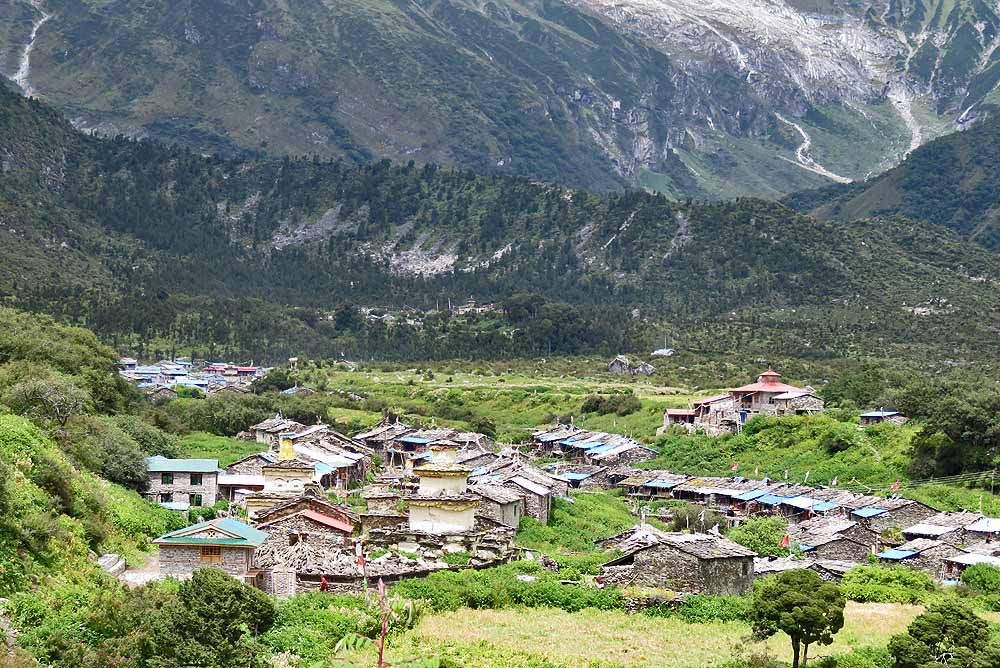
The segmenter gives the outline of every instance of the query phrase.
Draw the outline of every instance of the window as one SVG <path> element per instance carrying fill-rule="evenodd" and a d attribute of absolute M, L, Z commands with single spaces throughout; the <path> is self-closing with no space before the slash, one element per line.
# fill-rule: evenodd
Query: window
<path fill-rule="evenodd" d="M 173 473 L 167 472 L 163 472 L 165 473 L 161 473 L 161 483 L 167 485 L 173 484 Z"/>
<path fill-rule="evenodd" d="M 168 503 L 173 501 L 173 493 L 163 493 L 159 495 L 159 503 Z"/>
<path fill-rule="evenodd" d="M 198 494 L 191 494 L 190 497 L 190 505 L 199 507 L 203 505 L 202 495 Z"/>
<path fill-rule="evenodd" d="M 193 486 L 202 486 L 202 474 L 196 474 L 192 473 L 190 476 L 190 484 Z"/>
<path fill-rule="evenodd" d="M 221 552 L 221 546 L 216 546 L 207 545 L 201 547 L 200 560 L 204 562 L 219 563 L 222 561 Z"/>

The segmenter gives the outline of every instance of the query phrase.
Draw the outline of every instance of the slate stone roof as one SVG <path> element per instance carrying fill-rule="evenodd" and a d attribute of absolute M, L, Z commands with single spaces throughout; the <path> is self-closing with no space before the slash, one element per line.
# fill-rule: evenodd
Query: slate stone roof
<path fill-rule="evenodd" d="M 618 544 L 618 548 L 626 553 L 622 560 L 640 551 L 659 545 L 665 545 L 704 560 L 739 557 L 755 557 L 756 553 L 741 545 L 723 537 L 712 534 L 695 533 L 666 532 L 649 525 L 639 525 L 633 528 L 632 534 Z M 613 560 L 609 565 L 616 564 L 620 560 Z"/>
<path fill-rule="evenodd" d="M 469 492 L 480 496 L 488 500 L 501 504 L 506 504 L 518 502 L 521 498 L 519 494 L 509 489 L 496 485 L 480 484 L 469 487 Z"/>

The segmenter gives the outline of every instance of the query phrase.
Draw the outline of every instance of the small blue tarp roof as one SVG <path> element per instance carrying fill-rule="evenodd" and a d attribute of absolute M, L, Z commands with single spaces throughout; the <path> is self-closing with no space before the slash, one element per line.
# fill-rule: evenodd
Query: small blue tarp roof
<path fill-rule="evenodd" d="M 867 507 L 852 511 L 852 514 L 862 518 L 869 518 L 881 515 L 887 513 L 887 509 L 879 507 Z"/>
<path fill-rule="evenodd" d="M 757 499 L 764 496 L 768 495 L 768 491 L 765 489 L 754 489 L 756 490 L 751 490 L 738 495 L 734 498 L 738 500 L 749 501 Z"/>
<path fill-rule="evenodd" d="M 675 481 L 656 480 L 652 480 L 642 485 L 644 487 L 658 488 L 665 489 L 670 489 L 677 486 L 683 482 L 683 480 Z"/>
<path fill-rule="evenodd" d="M 879 558 L 891 560 L 902 560 L 915 555 L 917 552 L 909 550 L 891 549 L 877 554 Z"/>

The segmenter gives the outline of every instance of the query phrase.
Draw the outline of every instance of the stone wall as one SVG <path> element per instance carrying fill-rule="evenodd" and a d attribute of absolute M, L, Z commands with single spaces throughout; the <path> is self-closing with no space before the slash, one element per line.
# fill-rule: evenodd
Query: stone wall
<path fill-rule="evenodd" d="M 702 593 L 720 595 L 735 595 L 744 593 L 751 587 L 753 578 L 753 557 L 736 557 L 713 559 L 700 559 L 670 546 L 660 544 L 634 554 L 634 582 L 640 585 L 692 593 Z"/>
<path fill-rule="evenodd" d="M 477 515 L 491 519 L 500 524 L 517 529 L 519 524 L 522 513 L 523 501 L 517 503 L 501 504 L 495 501 L 483 497 L 477 510 Z"/>
<path fill-rule="evenodd" d="M 202 485 L 191 485 L 191 474 L 184 472 L 173 473 L 173 482 L 168 484 L 162 483 L 162 472 L 150 472 L 148 476 L 147 488 L 145 494 L 152 501 L 159 502 L 160 495 L 166 493 L 173 494 L 173 502 L 184 502 L 191 503 L 191 496 L 197 494 L 202 496 L 202 506 L 210 506 L 215 504 L 218 498 L 217 473 L 213 472 L 200 474 L 202 478 Z"/>
<path fill-rule="evenodd" d="M 218 568 L 237 578 L 243 578 L 248 571 L 252 553 L 251 549 L 222 546 L 221 551 L 221 562 L 202 561 L 201 556 L 201 550 L 200 546 L 161 544 L 159 550 L 159 568 L 161 573 L 167 575 L 190 575 L 195 569 L 210 567 Z"/>
<path fill-rule="evenodd" d="M 531 517 L 543 524 L 547 524 L 551 505 L 551 496 L 541 496 L 528 491 L 513 483 L 509 482 L 503 484 L 503 487 L 514 491 L 521 495 L 524 505 L 524 515 Z"/>
<path fill-rule="evenodd" d="M 294 517 L 290 516 L 275 520 L 263 529 L 268 532 L 282 532 L 289 531 L 306 532 L 323 536 L 337 545 L 343 546 L 353 542 L 350 535 L 337 529 L 301 516 Z"/>
<path fill-rule="evenodd" d="M 947 575 L 947 570 L 944 559 L 958 554 L 962 551 L 950 545 L 940 545 L 942 546 L 932 548 L 925 550 L 914 557 L 903 560 L 901 564 L 905 566 L 923 571 L 927 573 L 936 579 L 944 579 Z"/>
<path fill-rule="evenodd" d="M 808 552 L 809 557 L 818 559 L 839 560 L 856 562 L 861 563 L 866 561 L 871 552 L 871 546 L 863 544 L 847 538 L 843 538 L 823 544 Z"/>

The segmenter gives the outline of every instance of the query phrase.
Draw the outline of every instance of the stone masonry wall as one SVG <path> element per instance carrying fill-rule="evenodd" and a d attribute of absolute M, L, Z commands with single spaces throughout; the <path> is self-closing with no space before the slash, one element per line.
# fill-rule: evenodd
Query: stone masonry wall
<path fill-rule="evenodd" d="M 234 577 L 241 578 L 248 572 L 251 551 L 244 548 L 222 547 L 221 552 L 222 561 L 218 563 L 209 562 L 201 560 L 201 550 L 200 546 L 178 545 L 161 545 L 159 551 L 159 564 L 160 572 L 166 575 L 188 575 L 198 568 L 212 567 L 219 568 Z"/>
<path fill-rule="evenodd" d="M 160 472 L 148 473 L 148 481 L 146 495 L 151 499 L 158 502 L 161 494 L 166 493 L 173 494 L 173 502 L 191 502 L 191 496 L 197 494 L 202 496 L 202 506 L 210 506 L 215 504 L 218 498 L 217 473 L 202 473 L 202 485 L 191 485 L 191 473 L 173 473 L 173 482 L 168 484 L 162 483 L 162 476 Z"/>

